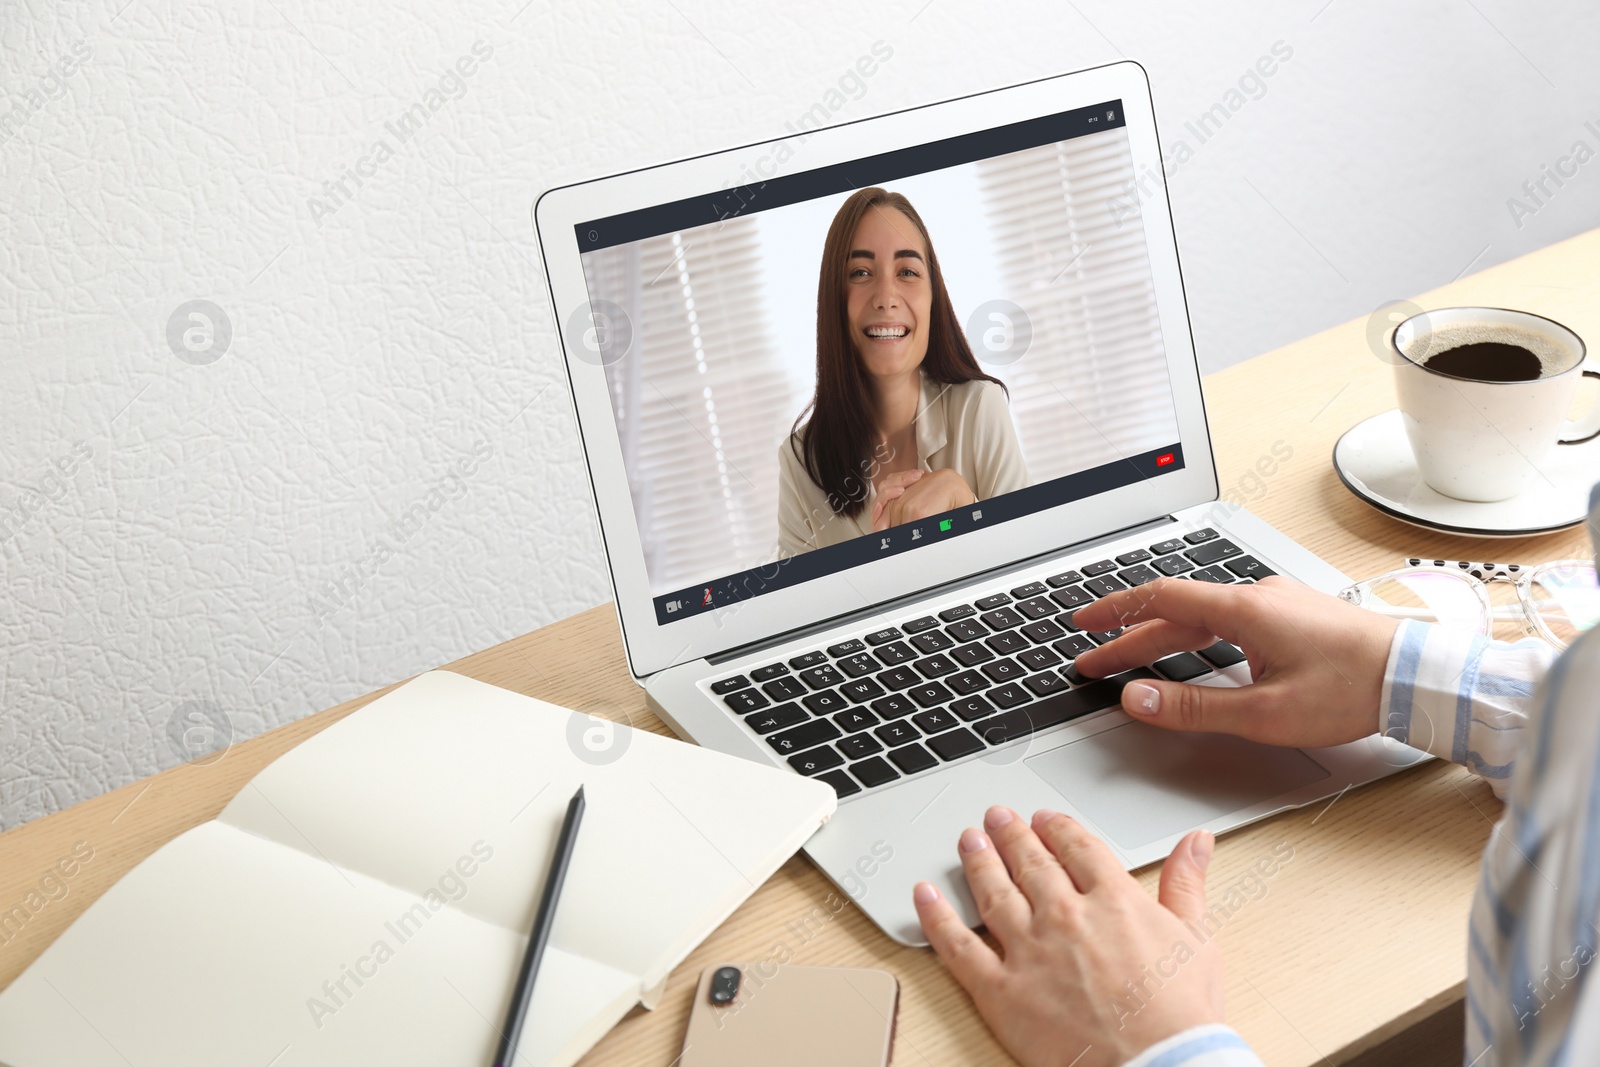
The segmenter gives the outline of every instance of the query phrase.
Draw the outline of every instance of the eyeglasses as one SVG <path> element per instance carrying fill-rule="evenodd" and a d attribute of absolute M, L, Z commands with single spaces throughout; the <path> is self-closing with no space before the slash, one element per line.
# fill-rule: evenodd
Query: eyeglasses
<path fill-rule="evenodd" d="M 1518 628 L 1522 635 L 1536 636 L 1563 650 L 1600 620 L 1600 592 L 1594 563 L 1588 560 L 1558 560 L 1531 567 L 1525 565 L 1408 559 L 1404 568 L 1350 586 L 1338 593 L 1343 600 L 1392 617 L 1419 620 L 1496 638 L 1496 623 Z"/>

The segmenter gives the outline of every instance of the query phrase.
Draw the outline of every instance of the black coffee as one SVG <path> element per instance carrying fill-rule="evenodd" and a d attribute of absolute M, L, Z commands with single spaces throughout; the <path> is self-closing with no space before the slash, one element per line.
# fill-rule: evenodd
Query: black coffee
<path fill-rule="evenodd" d="M 1466 343 L 1431 355 L 1423 363 L 1427 369 L 1455 377 L 1482 381 L 1503 382 L 1535 381 L 1543 376 L 1543 363 L 1534 352 L 1518 344 L 1496 341 Z"/>

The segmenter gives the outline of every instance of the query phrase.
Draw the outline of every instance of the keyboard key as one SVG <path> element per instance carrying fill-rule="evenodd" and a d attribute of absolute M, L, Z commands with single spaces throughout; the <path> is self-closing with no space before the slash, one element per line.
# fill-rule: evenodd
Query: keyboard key
<path fill-rule="evenodd" d="M 752 689 L 746 689 L 727 694 L 723 698 L 728 707 L 736 713 L 744 714 L 764 708 L 769 706 L 771 702 L 760 693 Z"/>
<path fill-rule="evenodd" d="M 807 686 L 814 690 L 826 689 L 839 684 L 845 680 L 843 675 L 829 665 L 825 665 L 802 671 L 799 675 L 800 679 L 805 682 Z"/>
<path fill-rule="evenodd" d="M 860 678 L 876 672 L 881 669 L 880 662 L 870 654 L 865 652 L 859 652 L 837 660 L 836 667 L 851 678 Z"/>
<path fill-rule="evenodd" d="M 819 780 L 824 781 L 834 788 L 838 799 L 842 799 L 862 791 L 861 786 L 842 770 L 830 770 L 814 776 Z"/>
<path fill-rule="evenodd" d="M 1257 580 L 1278 573 L 1268 568 L 1253 556 L 1246 555 L 1229 561 L 1225 565 L 1227 570 L 1242 578 L 1247 578 Z"/>
<path fill-rule="evenodd" d="M 1063 635 L 1065 631 L 1056 622 L 1049 620 L 1042 620 L 1020 628 L 1017 632 L 1023 634 L 1036 643 L 1043 644 Z"/>
<path fill-rule="evenodd" d="M 923 678 L 908 666 L 899 666 L 880 673 L 876 676 L 878 682 L 887 689 L 893 691 L 903 690 L 921 682 Z"/>
<path fill-rule="evenodd" d="M 785 755 L 802 751 L 835 739 L 841 736 L 839 729 L 830 721 L 823 719 L 818 719 L 777 734 L 769 735 L 766 739 L 767 743 L 778 752 Z"/>
<path fill-rule="evenodd" d="M 1169 539 L 1150 546 L 1150 551 L 1156 555 L 1161 556 L 1181 550 L 1185 547 L 1185 542 L 1180 539 Z"/>
<path fill-rule="evenodd" d="M 993 631 L 1002 631 L 1019 625 L 1027 620 L 1013 608 L 1001 608 L 986 613 L 979 618 Z"/>
<path fill-rule="evenodd" d="M 1060 588 L 1064 586 L 1078 583 L 1083 580 L 1083 576 L 1080 572 L 1073 570 L 1047 578 L 1047 584 L 1052 588 Z"/>
<path fill-rule="evenodd" d="M 827 662 L 827 655 L 821 651 L 815 651 L 791 658 L 788 662 L 791 668 L 797 671 L 803 670 L 823 664 Z"/>
<path fill-rule="evenodd" d="M 1117 569 L 1117 565 L 1114 561 L 1107 559 L 1085 565 L 1081 570 L 1084 575 L 1090 577 L 1106 574 Z"/>
<path fill-rule="evenodd" d="M 929 740 L 927 746 L 943 760 L 952 761 L 983 750 L 985 744 L 969 730 L 963 728 L 947 732 Z"/>
<path fill-rule="evenodd" d="M 1239 554 L 1243 551 L 1231 541 L 1224 539 L 1209 542 L 1193 549 L 1189 550 L 1186 554 L 1192 561 L 1201 566 L 1205 566 Z"/>
<path fill-rule="evenodd" d="M 851 733 L 877 725 L 879 721 L 876 716 L 866 709 L 862 708 L 854 708 L 833 716 L 831 721 L 843 731 Z"/>
<path fill-rule="evenodd" d="M 996 710 L 983 696 L 971 696 L 955 700 L 950 703 L 949 709 L 965 721 L 971 721 L 985 717 Z"/>
<path fill-rule="evenodd" d="M 850 765 L 849 771 L 869 788 L 883 785 L 900 777 L 899 773 L 880 757 L 874 757 Z"/>
<path fill-rule="evenodd" d="M 1011 596 L 1019 601 L 1043 595 L 1047 592 L 1047 587 L 1041 582 L 1036 581 L 1011 589 Z"/>
<path fill-rule="evenodd" d="M 1136 587 L 1157 579 L 1160 575 L 1148 565 L 1138 564 L 1118 572 L 1118 577 L 1130 587 Z"/>
<path fill-rule="evenodd" d="M 1016 604 L 1016 610 L 1028 618 L 1036 620 L 1058 612 L 1062 609 L 1050 599 L 1040 596 Z"/>
<path fill-rule="evenodd" d="M 997 593 L 974 601 L 975 608 L 980 611 L 992 610 L 1010 603 L 1011 597 L 1004 593 Z"/>
<path fill-rule="evenodd" d="M 876 655 L 886 666 L 895 666 L 915 658 L 916 654 L 908 645 L 901 641 L 896 641 L 878 648 L 874 651 Z"/>
<path fill-rule="evenodd" d="M 752 714 L 745 720 L 758 734 L 768 734 L 784 728 L 808 721 L 810 717 L 800 706 L 794 703 L 788 703 Z"/>
<path fill-rule="evenodd" d="M 921 744 L 913 744 L 891 751 L 888 758 L 906 775 L 912 775 L 936 766 L 938 762 Z"/>
<path fill-rule="evenodd" d="M 1115 557 L 1116 562 L 1126 567 L 1135 564 L 1144 562 L 1152 558 L 1152 553 L 1144 549 L 1135 549 Z"/>
<path fill-rule="evenodd" d="M 885 695 L 885 690 L 877 681 L 871 678 L 862 678 L 847 682 L 840 686 L 838 690 L 840 694 L 853 703 L 862 703 Z"/>
<path fill-rule="evenodd" d="M 849 759 L 860 759 L 884 751 L 884 746 L 876 739 L 869 734 L 852 734 L 836 743 L 835 747 Z"/>
<path fill-rule="evenodd" d="M 1207 663 L 1194 654 L 1185 652 L 1173 655 L 1157 661 L 1151 665 L 1156 672 L 1173 681 L 1186 681 L 1210 673 L 1211 669 Z"/>
<path fill-rule="evenodd" d="M 1028 648 L 1031 643 L 1018 632 L 1008 632 L 995 635 L 985 640 L 985 644 L 995 652 L 1001 655 L 1005 655 Z"/>
<path fill-rule="evenodd" d="M 1069 684 L 1064 677 L 1053 672 L 1047 672 L 1031 676 L 1022 683 L 1036 696 L 1041 698 L 1069 689 Z"/>
<path fill-rule="evenodd" d="M 924 653 L 933 653 L 952 647 L 956 642 L 940 630 L 930 630 L 912 637 L 911 644 Z"/>
<path fill-rule="evenodd" d="M 997 708 L 1008 709 L 1029 702 L 1032 698 L 1031 694 L 1018 683 L 1013 682 L 999 687 L 987 693 L 987 697 Z"/>
<path fill-rule="evenodd" d="M 1034 671 L 1041 671 L 1054 666 L 1063 662 L 1062 657 L 1050 649 L 1040 647 L 1026 650 L 1017 654 L 1016 659 L 1027 668 Z"/>
<path fill-rule="evenodd" d="M 1060 672 L 1070 683 L 1076 686 L 1087 685 L 1098 679 L 1092 679 L 1085 676 L 1078 670 L 1075 663 L 1069 663 L 1067 666 L 1062 668 Z"/>
<path fill-rule="evenodd" d="M 915 634 L 930 629 L 939 625 L 938 620 L 931 616 L 925 616 L 901 624 L 901 629 L 907 634 Z"/>
<path fill-rule="evenodd" d="M 1163 556 L 1154 561 L 1153 567 L 1161 573 L 1168 576 L 1175 576 L 1193 570 L 1195 566 L 1181 554 Z"/>
<path fill-rule="evenodd" d="M 917 661 L 913 665 L 924 677 L 932 679 L 952 673 L 959 669 L 958 664 L 948 656 L 942 655 L 933 655 Z"/>
<path fill-rule="evenodd" d="M 824 747 L 789 757 L 788 762 L 795 770 L 804 775 L 811 775 L 842 765 L 844 758 L 830 747 Z"/>
<path fill-rule="evenodd" d="M 948 677 L 945 683 L 956 694 L 964 696 L 989 687 L 993 683 L 978 670 L 967 670 Z"/>
<path fill-rule="evenodd" d="M 969 617 L 976 613 L 976 609 L 969 605 L 957 605 L 939 612 L 939 617 L 946 623 L 953 622 L 959 619 Z"/>
<path fill-rule="evenodd" d="M 754 682 L 761 683 L 769 681 L 780 676 L 790 674 L 790 669 L 786 663 L 776 663 L 758 669 L 752 670 L 750 676 Z"/>
<path fill-rule="evenodd" d="M 1204 528 L 1184 535 L 1184 540 L 1193 545 L 1197 545 L 1204 542 L 1215 539 L 1220 536 L 1214 529 L 1208 528 Z"/>
<path fill-rule="evenodd" d="M 827 690 L 810 694 L 802 698 L 802 703 L 811 710 L 813 714 L 820 716 L 831 714 L 844 709 L 847 705 L 847 701 L 834 690 Z"/>
<path fill-rule="evenodd" d="M 976 620 L 968 619 L 958 621 L 945 628 L 945 633 L 956 641 L 962 643 L 976 640 L 988 634 L 989 630 Z"/>
<path fill-rule="evenodd" d="M 891 748 L 917 740 L 921 734 L 908 722 L 896 721 L 887 723 L 877 728 L 873 732 L 876 737 Z"/>
<path fill-rule="evenodd" d="M 1123 631 L 1121 628 L 1107 631 L 1089 633 L 1088 636 L 1098 644 L 1104 645 L 1122 635 Z"/>
<path fill-rule="evenodd" d="M 946 703 L 953 697 L 950 691 L 942 684 L 938 682 L 929 682 L 908 690 L 907 694 L 918 704 L 924 708 Z"/>
<path fill-rule="evenodd" d="M 763 691 L 774 700 L 781 701 L 797 699 L 808 691 L 806 687 L 793 677 L 784 677 L 768 682 L 762 686 Z"/>
<path fill-rule="evenodd" d="M 1239 649 L 1227 641 L 1220 641 L 1200 651 L 1199 655 L 1212 664 L 1215 668 L 1220 669 L 1242 662 L 1246 662 L 1246 655 Z"/>
<path fill-rule="evenodd" d="M 977 723 L 973 727 L 990 745 L 997 745 L 1099 711 L 1119 706 L 1121 689 L 1127 682 L 1139 678 L 1155 677 L 1149 670 L 1137 669 L 1112 678 L 1096 681 L 1081 688 L 1056 693 L 1037 702 L 1002 713 Z"/>
<path fill-rule="evenodd" d="M 1093 602 L 1095 598 L 1084 591 L 1082 585 L 1074 585 L 1069 587 L 1058 589 L 1051 593 L 1051 598 L 1057 602 L 1062 608 L 1071 611 Z"/>
<path fill-rule="evenodd" d="M 953 713 L 944 708 L 936 708 L 913 715 L 911 721 L 926 734 L 935 734 L 959 726 L 959 721 Z"/>
<path fill-rule="evenodd" d="M 1234 576 L 1223 568 L 1219 566 L 1210 566 L 1193 572 L 1189 577 L 1193 580 L 1197 580 L 1220 584 L 1231 584 L 1234 580 Z"/>
<path fill-rule="evenodd" d="M 970 667 L 995 658 L 994 652 L 981 643 L 973 643 L 960 646 L 951 651 L 950 656 L 963 666 Z"/>
<path fill-rule="evenodd" d="M 983 665 L 981 671 L 996 682 L 1004 682 L 1019 679 L 1027 673 L 1014 659 L 1006 658 Z"/>
<path fill-rule="evenodd" d="M 714 694 L 722 695 L 750 686 L 750 680 L 741 674 L 733 677 L 713 682 L 709 687 Z"/>
<path fill-rule="evenodd" d="M 889 720 L 907 715 L 918 709 L 916 704 L 903 694 L 894 694 L 875 701 L 871 704 L 872 709 L 884 720 Z"/>
<path fill-rule="evenodd" d="M 1052 648 L 1068 659 L 1074 659 L 1079 655 L 1097 646 L 1083 634 L 1073 634 L 1053 643 Z"/>
<path fill-rule="evenodd" d="M 1104 575 L 1089 579 L 1084 584 L 1084 589 L 1098 597 L 1102 597 L 1128 587 L 1116 577 L 1111 575 Z"/>
<path fill-rule="evenodd" d="M 854 654 L 863 651 L 866 646 L 861 640 L 853 639 L 828 646 L 827 651 L 830 656 L 836 659 Z"/>
<path fill-rule="evenodd" d="M 865 640 L 869 646 L 878 646 L 902 637 L 901 631 L 893 626 L 866 635 Z"/>

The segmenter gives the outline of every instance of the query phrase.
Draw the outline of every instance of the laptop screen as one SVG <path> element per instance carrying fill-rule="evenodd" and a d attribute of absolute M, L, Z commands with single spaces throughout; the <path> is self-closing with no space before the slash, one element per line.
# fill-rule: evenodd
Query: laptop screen
<path fill-rule="evenodd" d="M 814 170 L 769 177 L 804 151 L 805 132 L 772 144 L 772 153 L 704 195 L 576 225 L 589 303 L 568 326 L 578 357 L 603 364 L 658 623 L 668 623 L 1181 469 L 1185 465 L 1140 209 L 1141 192 L 1119 99 Z"/>

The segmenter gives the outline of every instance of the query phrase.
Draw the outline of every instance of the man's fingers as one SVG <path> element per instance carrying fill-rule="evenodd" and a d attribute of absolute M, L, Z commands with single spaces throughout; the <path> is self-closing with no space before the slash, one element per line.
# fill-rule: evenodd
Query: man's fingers
<path fill-rule="evenodd" d="M 997 805 L 989 809 L 985 817 L 985 826 L 1013 879 L 1035 911 L 1052 898 L 1071 891 L 1071 886 L 1059 859 L 1012 809 Z"/>
<path fill-rule="evenodd" d="M 1182 626 L 1202 629 L 1236 643 L 1238 634 L 1247 629 L 1261 607 L 1259 600 L 1260 592 L 1253 586 L 1232 586 L 1181 578 L 1164 577 L 1132 589 L 1120 590 L 1077 610 L 1073 617 L 1074 625 L 1091 632 L 1107 631 L 1149 619 L 1163 619 Z"/>
<path fill-rule="evenodd" d="M 998 956 L 980 937 L 966 926 L 953 907 L 931 883 L 923 882 L 914 887 L 913 897 L 920 924 L 931 945 L 961 986 L 974 996 L 993 985 L 999 975 L 1002 965 Z"/>
<path fill-rule="evenodd" d="M 1121 696 L 1122 709 L 1140 720 L 1172 730 L 1231 734 L 1268 743 L 1287 743 L 1282 738 L 1282 712 L 1285 703 L 1280 682 L 1266 682 L 1240 687 L 1209 686 L 1162 680 L 1139 679 L 1125 684 Z"/>
<path fill-rule="evenodd" d="M 1159 883 L 1158 900 L 1182 920 L 1197 921 L 1204 915 L 1206 908 L 1205 875 L 1214 847 L 1214 837 L 1206 831 L 1194 831 L 1184 838 L 1163 864 Z"/>
<path fill-rule="evenodd" d="M 1079 655 L 1075 662 L 1080 672 L 1090 677 L 1104 677 L 1147 664 L 1176 652 L 1197 650 L 1215 643 L 1215 636 L 1202 628 L 1184 626 L 1163 620 L 1152 620 L 1135 624 L 1117 639 Z"/>
<path fill-rule="evenodd" d="M 1012 943 L 1012 939 L 1026 929 L 1031 922 L 1032 908 L 1014 881 L 1003 860 L 987 835 L 978 829 L 970 828 L 962 832 L 958 845 L 962 864 L 971 892 L 985 925 L 1004 947 Z"/>
<path fill-rule="evenodd" d="M 1065 815 L 1042 809 L 1033 818 L 1033 828 L 1058 859 L 1079 891 L 1088 893 L 1111 880 L 1127 876 L 1123 866 L 1104 843 L 1090 833 L 1077 821 Z"/>

